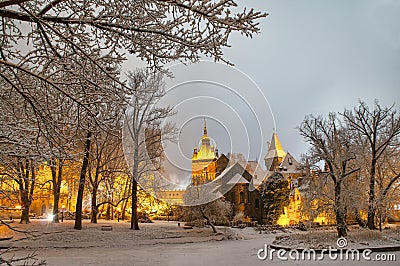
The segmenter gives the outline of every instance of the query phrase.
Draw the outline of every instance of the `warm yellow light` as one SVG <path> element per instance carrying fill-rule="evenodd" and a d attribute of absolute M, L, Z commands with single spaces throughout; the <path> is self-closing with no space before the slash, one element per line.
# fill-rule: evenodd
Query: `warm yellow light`
<path fill-rule="evenodd" d="M 52 214 L 47 214 L 47 219 L 48 221 L 52 221 L 54 217 L 54 215 Z"/>
<path fill-rule="evenodd" d="M 16 205 L 15 208 L 18 209 L 22 209 L 22 206 L 20 205 Z"/>
<path fill-rule="evenodd" d="M 66 208 L 65 207 L 65 205 L 62 205 L 62 209 Z"/>

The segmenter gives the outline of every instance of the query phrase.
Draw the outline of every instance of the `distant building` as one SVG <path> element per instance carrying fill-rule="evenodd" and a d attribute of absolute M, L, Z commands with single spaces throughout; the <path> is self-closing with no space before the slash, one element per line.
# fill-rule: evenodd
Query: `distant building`
<path fill-rule="evenodd" d="M 184 189 L 174 189 L 170 190 L 161 190 L 156 192 L 156 197 L 170 204 L 175 205 L 181 205 L 184 203 L 183 200 L 184 195 L 185 191 Z"/>
<path fill-rule="evenodd" d="M 30 206 L 30 216 L 37 217 L 45 217 L 53 212 L 53 194 L 51 178 L 51 170 L 47 163 L 40 164 L 36 172 L 36 182 L 33 199 Z M 0 175 L 0 189 L 5 197 L 0 197 L 0 213 L 13 215 L 15 218 L 19 217 L 21 213 L 20 193 L 18 183 L 14 179 L 9 177 L 6 175 Z M 75 211 L 76 197 L 78 183 L 74 180 L 63 180 L 61 184 L 59 203 L 59 212 L 68 211 Z M 89 212 L 89 209 L 85 210 Z"/>

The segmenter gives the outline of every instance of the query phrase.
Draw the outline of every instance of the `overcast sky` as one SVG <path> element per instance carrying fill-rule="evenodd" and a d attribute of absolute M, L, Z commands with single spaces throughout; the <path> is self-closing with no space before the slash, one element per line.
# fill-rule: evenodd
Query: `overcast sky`
<path fill-rule="evenodd" d="M 295 128 L 299 125 L 306 114 L 326 114 L 330 111 L 338 111 L 355 106 L 359 98 L 371 104 L 376 98 L 384 105 L 389 105 L 400 101 L 400 1 L 394 0 L 347 0 L 324 1 L 319 0 L 289 1 L 282 0 L 254 1 L 240 1 L 259 10 L 269 12 L 269 16 L 261 22 L 261 34 L 252 39 L 246 39 L 236 34 L 231 40 L 232 48 L 225 51 L 227 58 L 234 62 L 236 67 L 247 73 L 255 80 L 267 97 L 276 120 L 278 134 L 284 147 L 298 157 L 307 147 Z"/>
<path fill-rule="evenodd" d="M 239 4 L 269 13 L 268 17 L 260 21 L 261 33 L 251 40 L 235 33 L 230 40 L 231 48 L 225 50 L 225 58 L 234 63 L 236 68 L 249 76 L 258 86 L 266 97 L 271 108 L 275 123 L 269 121 L 263 124 L 260 129 L 263 137 L 262 158 L 266 152 L 266 142 L 270 140 L 272 131 L 275 125 L 284 149 L 291 152 L 297 158 L 308 150 L 306 145 L 296 129 L 307 114 L 326 114 L 331 111 L 338 111 L 355 106 L 360 98 L 370 104 L 377 98 L 382 105 L 390 105 L 396 102 L 398 107 L 400 92 L 400 0 L 338 0 L 332 1 L 310 0 L 271 0 L 267 1 L 243 0 Z M 190 157 L 194 145 L 202 135 L 202 118 L 206 114 L 201 110 L 215 106 L 216 102 L 203 103 L 199 100 L 199 104 L 183 107 L 177 111 L 185 114 L 187 110 L 198 110 L 180 118 L 176 118 L 182 126 L 189 116 L 196 118 L 191 122 L 187 122 L 182 132 L 186 132 L 179 147 L 185 156 Z M 225 135 L 223 127 L 228 121 L 237 120 L 234 116 L 227 115 L 214 119 L 210 116 L 209 134 L 214 140 Z M 175 97 L 179 103 L 184 97 L 197 97 L 196 91 L 203 90 L 203 95 L 209 93 L 211 98 L 221 98 L 209 92 L 206 86 L 193 85 L 186 88 L 186 92 Z M 249 144 L 245 141 L 232 140 L 238 145 L 233 152 L 243 152 Z M 180 67 L 174 70 L 177 77 L 185 76 L 191 70 Z M 227 143 L 216 143 L 223 152 L 229 152 L 232 147 Z M 251 149 L 249 159 L 261 158 L 256 150 Z M 224 75 L 225 80 L 233 79 L 237 76 L 233 73 Z M 243 122 L 248 133 L 256 130 Z M 253 145 L 259 145 L 260 134 L 250 138 L 258 140 Z M 240 120 L 246 120 L 246 115 L 239 112 Z M 234 109 L 242 105 L 238 101 Z M 227 131 L 234 131 L 232 127 L 228 127 Z M 257 115 L 264 111 L 259 108 Z M 193 75 L 192 79 L 201 79 Z M 250 89 L 251 94 L 257 89 Z M 201 70 L 196 71 L 201 76 Z"/>

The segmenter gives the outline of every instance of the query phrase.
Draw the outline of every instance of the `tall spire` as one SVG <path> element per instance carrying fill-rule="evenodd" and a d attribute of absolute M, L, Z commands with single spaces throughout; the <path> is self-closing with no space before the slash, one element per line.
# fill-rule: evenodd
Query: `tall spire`
<path fill-rule="evenodd" d="M 284 157 L 285 153 L 283 149 L 280 141 L 276 132 L 274 132 L 272 137 L 269 149 L 269 151 L 276 151 L 276 155 L 277 153 L 279 157 L 280 156 Z"/>
<path fill-rule="evenodd" d="M 266 155 L 264 159 L 265 161 L 266 168 L 271 171 L 280 165 L 280 164 L 282 160 L 286 155 L 285 151 L 283 149 L 277 134 L 276 132 L 273 132 L 272 136 L 271 141 L 269 144 L 268 150 Z"/>
<path fill-rule="evenodd" d="M 204 126 L 203 133 L 206 137 L 207 133 L 206 120 L 204 116 Z"/>

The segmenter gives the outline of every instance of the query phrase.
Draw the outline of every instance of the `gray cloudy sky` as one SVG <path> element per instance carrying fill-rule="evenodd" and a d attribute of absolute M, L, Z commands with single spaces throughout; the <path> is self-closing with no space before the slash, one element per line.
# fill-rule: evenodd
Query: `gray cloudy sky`
<path fill-rule="evenodd" d="M 246 39 L 236 34 L 231 40 L 232 48 L 225 51 L 227 58 L 235 63 L 235 66 L 248 74 L 255 80 L 267 97 L 275 117 L 279 136 L 285 149 L 291 151 L 297 158 L 307 147 L 294 127 L 299 125 L 306 114 L 326 114 L 330 111 L 342 111 L 345 107 L 349 108 L 357 104 L 358 98 L 370 103 L 377 98 L 382 105 L 400 104 L 400 0 L 338 0 L 332 1 L 310 0 L 280 0 L 258 1 L 240 1 L 270 14 L 261 24 L 261 34 L 252 39 Z"/>
<path fill-rule="evenodd" d="M 333 1 L 311 0 L 271 0 L 267 1 L 241 0 L 239 4 L 269 13 L 268 17 L 262 20 L 260 25 L 261 33 L 250 40 L 238 34 L 233 35 L 230 40 L 231 48 L 225 50 L 225 58 L 234 63 L 236 68 L 244 72 L 252 78 L 267 98 L 276 122 L 277 131 L 284 149 L 289 151 L 297 158 L 307 150 L 307 145 L 299 135 L 296 128 L 308 113 L 325 115 L 331 111 L 338 111 L 355 106 L 359 98 L 371 104 L 375 98 L 383 105 L 399 104 L 400 94 L 400 0 L 337 0 Z M 186 157 L 190 156 L 194 145 L 202 133 L 202 123 L 201 116 L 208 115 L 200 110 L 214 110 L 209 106 L 215 106 L 216 102 L 204 103 L 201 99 L 197 104 L 181 105 L 179 112 L 185 114 L 186 118 L 178 117 L 184 125 L 180 148 Z M 223 127 L 224 121 L 237 121 L 229 112 L 224 112 L 221 108 L 222 116 L 217 117 L 222 125 L 210 120 L 209 135 L 216 140 L 225 136 L 226 131 Z M 176 101 L 181 102 L 186 97 L 198 97 L 192 92 L 201 90 L 206 94 L 214 90 L 197 84 L 176 96 Z M 264 139 L 261 158 L 266 154 L 266 143 L 271 137 L 273 124 L 269 121 L 261 126 L 261 133 Z M 234 152 L 246 152 L 247 141 L 240 142 L 234 141 L 238 145 Z M 229 143 L 219 139 L 220 151 L 229 152 Z M 180 66 L 174 73 L 178 78 L 188 72 Z M 257 152 L 253 152 L 251 147 L 249 159 L 260 158 Z M 225 80 L 235 79 L 236 74 L 223 74 Z M 247 132 L 257 131 L 244 122 Z M 256 133 L 254 145 L 261 145 L 258 141 L 260 134 Z M 125 66 L 130 67 L 136 64 L 129 60 Z M 235 126 L 228 126 L 228 131 L 234 131 Z M 240 109 L 239 114 L 242 120 L 246 120 L 246 115 L 240 115 Z M 190 167 L 190 157 L 185 163 Z M 197 119 L 188 122 L 190 116 Z M 234 109 L 242 104 L 236 102 Z M 189 110 L 198 110 L 198 112 L 185 112 Z M 201 77 L 202 70 L 196 71 Z M 194 74 L 193 79 L 199 79 Z"/>

